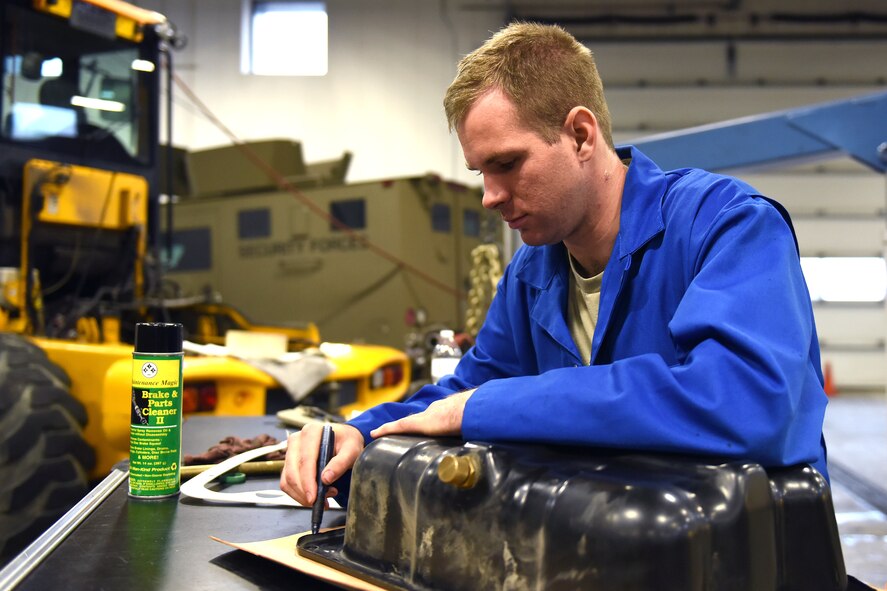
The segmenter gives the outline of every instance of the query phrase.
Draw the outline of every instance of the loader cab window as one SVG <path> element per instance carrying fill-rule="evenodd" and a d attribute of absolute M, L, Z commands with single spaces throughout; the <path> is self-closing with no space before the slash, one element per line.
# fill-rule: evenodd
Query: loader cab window
<path fill-rule="evenodd" d="M 148 163 L 149 117 L 147 102 L 149 78 L 155 75 L 153 62 L 141 55 L 138 45 L 119 39 L 111 39 L 73 28 L 65 20 L 10 7 L 2 38 L 3 47 L 2 76 L 3 91 L 0 118 L 0 133 L 5 140 L 17 143 L 23 142 L 76 156 L 84 155 L 121 163 Z"/>

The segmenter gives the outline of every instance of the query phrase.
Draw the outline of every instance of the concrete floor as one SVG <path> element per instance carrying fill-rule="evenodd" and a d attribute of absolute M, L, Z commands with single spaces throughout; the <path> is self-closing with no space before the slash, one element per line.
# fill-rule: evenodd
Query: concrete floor
<path fill-rule="evenodd" d="M 831 398 L 826 413 L 824 430 L 829 452 L 829 468 L 835 509 L 847 572 L 874 587 L 887 590 L 887 395 L 879 393 L 870 395 L 856 394 L 838 395 Z"/>

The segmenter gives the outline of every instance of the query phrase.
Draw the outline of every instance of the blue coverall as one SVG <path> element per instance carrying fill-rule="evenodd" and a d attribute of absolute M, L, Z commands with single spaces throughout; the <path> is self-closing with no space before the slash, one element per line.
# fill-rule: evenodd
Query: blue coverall
<path fill-rule="evenodd" d="M 623 192 L 618 235 L 603 277 L 598 323 L 593 337 L 591 365 L 583 365 L 568 328 L 566 315 L 570 268 L 563 244 L 520 248 L 506 270 L 474 347 L 464 356 L 454 374 L 420 390 L 406 402 L 379 405 L 351 421 L 370 443 L 369 431 L 386 422 L 423 410 L 433 401 L 452 393 L 477 387 L 464 408 L 462 435 L 465 440 L 534 442 L 709 455 L 755 461 L 766 467 L 810 463 L 827 478 L 823 422 L 826 400 L 812 307 L 800 265 L 796 240 L 786 211 L 741 181 L 692 168 L 664 172 L 636 148 L 620 148 L 619 157 L 631 159 Z"/>

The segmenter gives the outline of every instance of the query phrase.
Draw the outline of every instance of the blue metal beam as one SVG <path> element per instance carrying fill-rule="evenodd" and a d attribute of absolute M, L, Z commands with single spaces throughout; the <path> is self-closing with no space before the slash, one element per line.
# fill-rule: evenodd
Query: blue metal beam
<path fill-rule="evenodd" d="M 749 117 L 640 138 L 629 143 L 636 145 L 665 170 L 690 166 L 716 171 L 791 164 L 838 157 L 846 155 L 879 172 L 887 172 L 887 91 L 876 94 L 812 106 Z"/>

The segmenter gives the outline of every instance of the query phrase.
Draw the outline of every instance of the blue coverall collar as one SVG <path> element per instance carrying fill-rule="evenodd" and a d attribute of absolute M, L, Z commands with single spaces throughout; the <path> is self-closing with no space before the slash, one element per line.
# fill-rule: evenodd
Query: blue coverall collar
<path fill-rule="evenodd" d="M 651 160 L 634 146 L 617 147 L 617 154 L 621 160 L 631 159 L 623 190 L 620 217 L 620 229 L 615 249 L 619 249 L 616 253 L 620 259 L 633 253 L 642 247 L 654 236 L 664 229 L 662 206 L 662 200 L 666 192 L 667 184 L 665 173 Z"/>

